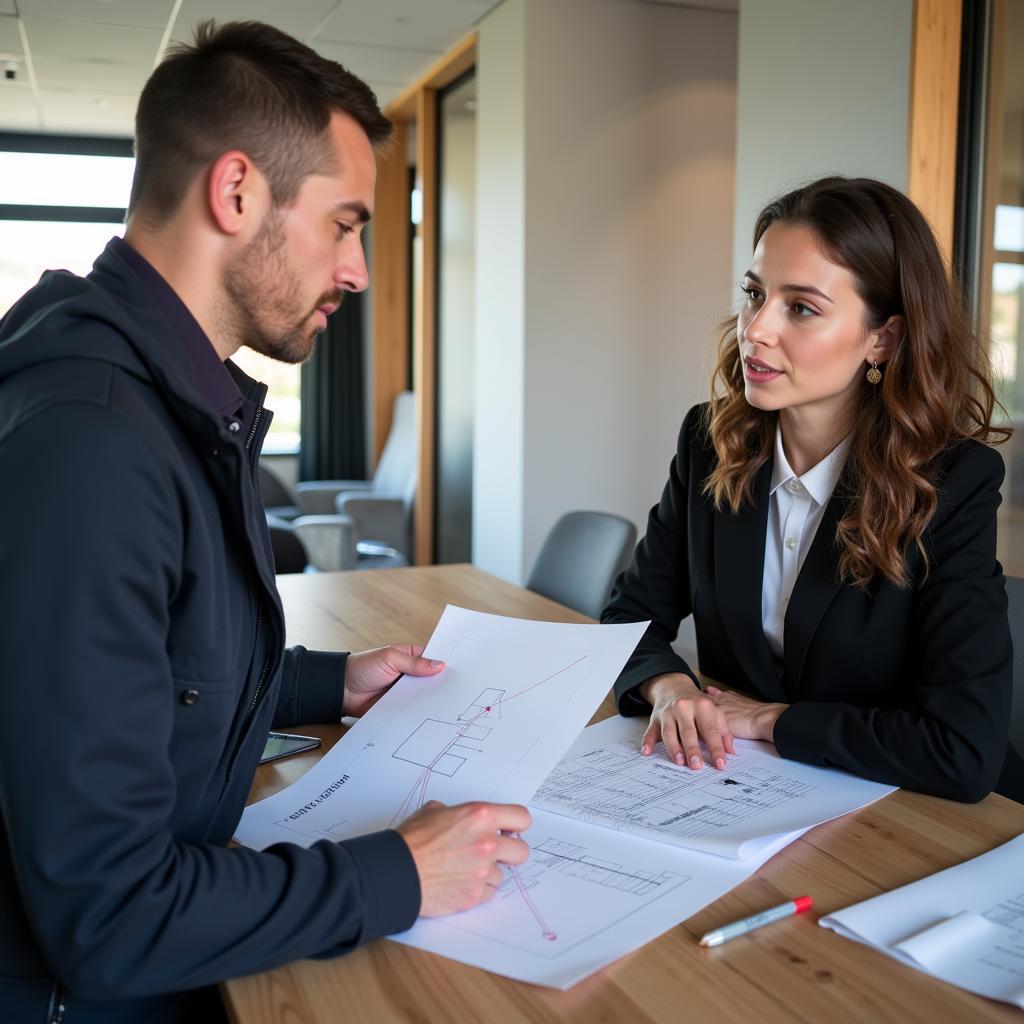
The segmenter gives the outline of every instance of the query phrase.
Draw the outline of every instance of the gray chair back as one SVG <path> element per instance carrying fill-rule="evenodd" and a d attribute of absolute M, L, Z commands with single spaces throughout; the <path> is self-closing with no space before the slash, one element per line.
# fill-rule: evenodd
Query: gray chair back
<path fill-rule="evenodd" d="M 410 492 L 410 480 L 414 491 L 416 468 L 415 394 L 409 390 L 398 394 L 394 400 L 391 428 L 373 477 L 372 491 L 381 495 L 405 498 Z"/>
<path fill-rule="evenodd" d="M 264 464 L 262 459 L 259 463 L 259 480 L 261 496 L 264 508 L 268 514 L 287 520 L 295 518 L 300 514 L 300 510 L 297 506 L 295 497 L 277 475 Z"/>
<path fill-rule="evenodd" d="M 269 515 L 267 519 L 276 574 L 303 573 L 309 561 L 305 548 L 290 523 Z"/>
<path fill-rule="evenodd" d="M 562 515 L 548 534 L 538 555 L 526 584 L 527 588 L 557 601 L 593 618 L 598 618 L 608 599 L 614 579 L 628 565 L 638 533 L 632 522 L 614 514 L 591 511 L 575 511 Z"/>

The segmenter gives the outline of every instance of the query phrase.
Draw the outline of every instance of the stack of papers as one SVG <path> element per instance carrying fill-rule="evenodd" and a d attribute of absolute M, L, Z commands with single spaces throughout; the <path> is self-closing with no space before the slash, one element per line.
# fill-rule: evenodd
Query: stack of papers
<path fill-rule="evenodd" d="M 529 804 L 534 822 L 523 836 L 533 851 L 526 865 L 508 870 L 495 898 L 465 913 L 421 921 L 395 940 L 513 978 L 564 989 L 690 917 L 736 885 L 804 830 L 877 800 L 893 789 L 837 772 L 782 760 L 771 745 L 740 741 L 725 771 L 680 767 L 668 760 L 661 745 L 647 758 L 638 752 L 646 720 L 613 718 L 581 732 L 642 636 L 647 623 L 602 626 L 527 622 L 448 607 L 424 653 L 448 662 L 444 673 L 431 679 L 402 679 L 297 784 L 245 810 L 236 841 L 259 849 L 284 840 L 308 846 L 319 840 L 339 840 L 397 824 L 431 798 L 450 804 L 478 799 Z"/>
<path fill-rule="evenodd" d="M 869 945 L 903 963 L 972 992 L 1024 1008 L 1024 834 L 979 857 L 822 918 L 819 923 L 841 935 Z"/>

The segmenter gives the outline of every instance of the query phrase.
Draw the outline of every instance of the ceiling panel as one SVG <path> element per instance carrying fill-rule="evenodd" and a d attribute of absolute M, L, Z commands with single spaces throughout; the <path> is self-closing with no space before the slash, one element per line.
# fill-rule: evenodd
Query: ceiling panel
<path fill-rule="evenodd" d="M 18 55 L 22 55 L 22 47 L 21 38 L 16 18 L 0 17 L 0 53 Z"/>
<path fill-rule="evenodd" d="M 30 86 L 26 83 L 12 83 L 2 82 L 0 86 L 0 130 L 27 131 L 37 131 L 41 128 Z"/>
<path fill-rule="evenodd" d="M 219 22 L 235 20 L 257 20 L 273 25 L 304 41 L 308 41 L 316 29 L 339 4 L 342 0 L 184 0 L 176 20 L 172 38 L 182 40 L 190 38 L 193 27 L 201 20 L 212 18 Z"/>
<path fill-rule="evenodd" d="M 414 80 L 442 56 L 444 50 L 403 50 L 387 48 L 344 45 L 314 40 L 313 47 L 323 56 L 342 64 L 346 69 L 365 80 L 375 79 L 392 84 L 400 85 Z"/>
<path fill-rule="evenodd" d="M 133 133 L 134 113 L 137 100 L 135 95 L 123 96 L 64 90 L 40 91 L 44 114 L 45 129 L 50 132 L 67 132 L 75 134 L 113 134 L 130 137 Z"/>
<path fill-rule="evenodd" d="M 426 48 L 443 52 L 471 29 L 475 21 L 494 5 L 493 0 L 418 0 L 417 4 L 404 0 L 345 0 L 331 16 L 317 34 L 315 42 L 364 43 L 403 48 Z"/>
<path fill-rule="evenodd" d="M 153 65 L 163 31 L 154 27 L 129 26 L 83 22 L 72 22 L 38 18 L 24 18 L 28 44 L 33 57 L 51 56 L 78 59 L 86 56 L 114 62 L 124 62 Z"/>
<path fill-rule="evenodd" d="M 20 0 L 19 5 L 22 17 L 38 17 L 71 21 L 155 27 L 163 30 L 174 7 L 174 0 Z"/>
<path fill-rule="evenodd" d="M 48 57 L 36 57 L 33 63 L 38 84 L 41 90 L 82 90 L 88 92 L 115 93 L 137 97 L 152 69 L 147 65 L 135 65 L 96 60 L 70 60 Z"/>
<path fill-rule="evenodd" d="M 14 4 L 14 0 L 0 0 L 0 14 L 9 14 L 13 15 L 17 13 Z"/>

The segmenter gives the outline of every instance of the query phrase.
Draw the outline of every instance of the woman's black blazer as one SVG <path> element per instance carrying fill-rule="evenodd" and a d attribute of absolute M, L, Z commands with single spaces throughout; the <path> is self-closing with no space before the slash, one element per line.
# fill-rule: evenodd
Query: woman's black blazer
<path fill-rule="evenodd" d="M 669 647 L 684 616 L 694 614 L 700 669 L 705 676 L 789 706 L 775 725 L 774 742 L 781 756 L 808 763 L 845 768 L 863 777 L 963 801 L 978 801 L 993 788 L 1006 755 L 1012 683 L 1012 656 L 1004 578 L 996 557 L 996 512 L 1005 467 L 997 451 L 976 442 L 960 442 L 939 461 L 940 503 L 924 537 L 929 573 L 916 549 L 909 553 L 910 586 L 901 589 L 884 580 L 865 590 L 838 581 L 836 527 L 850 498 L 840 478 L 794 586 L 784 625 L 784 659 L 779 663 L 770 650 L 762 628 L 761 596 L 772 461 L 768 461 L 756 478 L 753 501 L 736 514 L 716 511 L 701 488 L 716 460 L 703 420 L 703 405 L 686 415 L 661 501 L 650 511 L 647 530 L 628 569 L 618 577 L 602 622 L 653 621 L 615 685 L 621 714 L 650 713 L 635 687 L 657 673 L 694 671 Z"/>

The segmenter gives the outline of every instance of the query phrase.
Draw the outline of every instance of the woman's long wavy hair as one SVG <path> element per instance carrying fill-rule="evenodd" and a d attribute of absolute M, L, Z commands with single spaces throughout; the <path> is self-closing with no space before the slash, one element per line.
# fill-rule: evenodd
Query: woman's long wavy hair
<path fill-rule="evenodd" d="M 960 292 L 950 279 L 931 229 L 917 207 L 898 191 L 876 180 L 825 177 L 769 203 L 756 220 L 754 248 L 773 222 L 805 225 L 816 233 L 828 258 L 850 271 L 866 308 L 866 330 L 878 329 L 897 313 L 905 319 L 906 333 L 882 370 L 882 383 L 873 386 L 863 378 L 851 408 L 852 440 L 839 488 L 848 498 L 847 511 L 837 527 L 840 577 L 864 588 L 879 576 L 903 587 L 908 584 L 907 554 L 914 545 L 925 555 L 922 538 L 939 500 L 937 458 L 955 442 L 969 438 L 988 443 L 1006 441 L 1011 429 L 991 423 L 996 402 L 986 348 L 971 327 Z M 706 423 L 718 461 L 703 486 L 719 510 L 727 507 L 735 512 L 752 497 L 754 479 L 773 452 L 777 413 L 759 410 L 746 402 L 737 330 L 737 316 L 722 323 Z"/>

